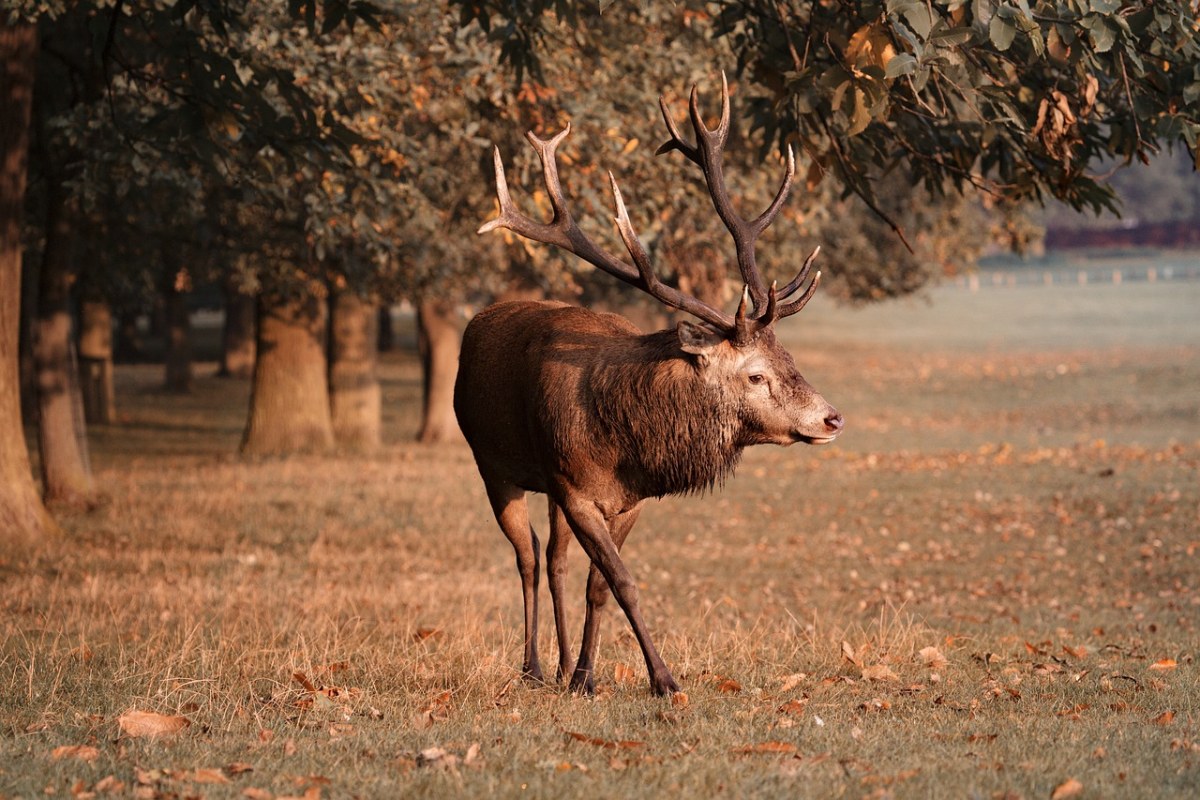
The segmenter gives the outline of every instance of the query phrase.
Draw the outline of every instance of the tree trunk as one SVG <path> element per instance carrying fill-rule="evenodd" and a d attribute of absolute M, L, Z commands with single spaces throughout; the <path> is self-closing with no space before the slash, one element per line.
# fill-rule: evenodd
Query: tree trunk
<path fill-rule="evenodd" d="M 243 454 L 255 455 L 321 451 L 332 447 L 333 438 L 327 381 L 325 347 L 326 303 L 312 294 L 301 299 L 281 299 L 264 295 L 258 300 L 257 352 L 248 420 L 241 447 Z"/>
<path fill-rule="evenodd" d="M 44 497 L 47 502 L 86 507 L 93 502 L 95 491 L 88 454 L 70 312 L 70 292 L 77 275 L 79 204 L 69 189 L 51 179 L 47 192 L 46 242 L 40 271 L 38 308 L 35 321 L 34 354 L 38 392 L 38 429 Z"/>
<path fill-rule="evenodd" d="M 377 304 L 361 299 L 355 292 L 346 290 L 337 293 L 333 299 L 331 331 L 329 385 L 333 427 L 338 446 L 359 451 L 371 451 L 379 446 L 381 438 L 381 390 L 376 371 L 379 314 Z"/>
<path fill-rule="evenodd" d="M 377 352 L 383 353 L 392 351 L 396 345 L 396 336 L 391 313 L 391 306 L 387 303 L 382 303 L 378 309 L 378 320 L 377 324 L 378 330 Z"/>
<path fill-rule="evenodd" d="M 162 289 L 165 328 L 164 385 L 165 391 L 182 394 L 190 392 L 192 379 L 192 355 L 190 322 L 187 299 L 190 288 L 190 278 L 185 270 L 173 264 L 165 273 Z"/>
<path fill-rule="evenodd" d="M 222 353 L 218 376 L 244 379 L 252 377 L 255 360 L 255 298 L 226 283 L 224 290 L 225 304 L 225 317 L 222 334 Z"/>
<path fill-rule="evenodd" d="M 441 442 L 462 437 L 453 410 L 453 393 L 457 370 L 461 336 L 454 305 L 439 301 L 424 301 L 418 305 L 418 346 L 422 360 L 424 398 L 422 422 L 418 438 L 421 443 Z"/>
<path fill-rule="evenodd" d="M 32 474 L 22 424 L 19 390 L 19 333 L 21 261 L 21 225 L 24 214 L 24 198 L 37 40 L 36 26 L 6 22 L 0 25 L 0 108 L 5 109 L 0 116 L 0 546 L 30 544 L 58 531 L 38 495 Z"/>
<path fill-rule="evenodd" d="M 113 345 L 111 308 L 105 299 L 86 299 L 80 303 L 79 365 L 80 383 L 86 423 L 110 425 L 116 422 L 115 394 L 113 380 Z"/>

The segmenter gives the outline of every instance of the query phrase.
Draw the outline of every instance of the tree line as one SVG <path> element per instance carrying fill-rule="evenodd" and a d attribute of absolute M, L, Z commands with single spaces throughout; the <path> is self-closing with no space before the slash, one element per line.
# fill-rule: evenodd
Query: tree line
<path fill-rule="evenodd" d="M 730 171 L 740 196 L 770 198 L 775 164 L 789 146 L 800 156 L 800 190 L 777 227 L 763 268 L 778 275 L 818 243 L 832 291 L 851 302 L 912 292 L 937 273 L 967 265 L 992 240 L 1018 246 L 1028 234 L 1028 204 L 1050 196 L 1092 211 L 1114 207 L 1112 188 L 1095 165 L 1144 161 L 1166 146 L 1186 150 L 1195 163 L 1200 83 L 1195 2 L 917 0 L 754 0 L 666 3 L 464 0 L 375 4 L 361 0 L 180 0 L 176 3 L 15 0 L 0 11 L 0 527 L 9 539 L 34 539 L 55 528 L 45 504 L 91 502 L 98 491 L 88 470 L 81 407 L 96 421 L 111 420 L 112 336 L 152 306 L 161 309 L 167 349 L 164 383 L 185 391 L 189 380 L 187 299 L 197 287 L 219 287 L 225 310 L 226 372 L 249 371 L 254 385 L 241 449 L 249 455 L 378 444 L 380 400 L 374 365 L 379 308 L 406 297 L 418 308 L 427 348 L 425 439 L 445 433 L 456 348 L 455 307 L 507 295 L 537 292 L 609 305 L 631 302 L 620 290 L 553 252 L 505 236 L 475 237 L 473 230 L 493 213 L 490 147 L 497 146 L 540 208 L 536 159 L 520 135 L 575 127 L 561 159 L 585 226 L 615 244 L 604 171 L 618 173 L 636 223 L 665 279 L 714 304 L 733 300 L 727 280 L 731 249 L 704 193 L 676 160 L 652 158 L 662 137 L 657 98 L 682 112 L 690 84 L 715 99 L 722 69 L 729 73 L 735 111 Z M 19 386 L 25 368 L 42 474 L 34 481 L 24 439 Z"/>

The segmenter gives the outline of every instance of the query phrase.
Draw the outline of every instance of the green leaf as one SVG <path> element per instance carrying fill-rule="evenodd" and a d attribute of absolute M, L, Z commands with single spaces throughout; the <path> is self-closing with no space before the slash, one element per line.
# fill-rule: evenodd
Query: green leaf
<path fill-rule="evenodd" d="M 1121 5 L 1120 0 L 1091 0 L 1090 4 L 1092 11 L 1104 14 L 1114 14 L 1120 9 Z"/>
<path fill-rule="evenodd" d="M 974 30 L 969 27 L 958 27 L 956 28 L 943 28 L 935 29 L 931 34 L 929 38 L 930 42 L 943 46 L 952 46 L 966 43 L 972 39 L 974 35 Z"/>
<path fill-rule="evenodd" d="M 998 15 L 993 16 L 989 25 L 989 37 L 994 46 L 1001 51 L 1007 51 L 1014 41 L 1017 31 L 1016 26 L 1011 22 Z"/>
<path fill-rule="evenodd" d="M 917 66 L 917 60 L 913 55 L 906 53 L 902 53 L 893 57 L 888 63 L 886 69 L 885 77 L 889 79 L 894 79 L 903 75 L 910 74 L 916 70 Z"/>

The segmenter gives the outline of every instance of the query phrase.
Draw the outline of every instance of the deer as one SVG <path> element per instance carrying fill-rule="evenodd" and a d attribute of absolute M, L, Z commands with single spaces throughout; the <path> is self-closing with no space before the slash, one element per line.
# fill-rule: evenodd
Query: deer
<path fill-rule="evenodd" d="M 473 455 L 497 523 L 514 549 L 524 603 L 523 677 L 545 683 L 537 648 L 540 542 L 528 516 L 527 492 L 547 495 L 550 520 L 545 562 L 559 652 L 557 676 L 575 694 L 593 695 L 600 617 L 610 592 L 624 612 L 643 655 L 652 692 L 663 697 L 681 689 L 655 647 L 640 610 L 637 585 L 619 554 L 647 499 L 715 490 L 733 473 L 745 447 L 762 444 L 828 444 L 843 431 L 844 419 L 802 376 L 773 331 L 777 322 L 802 310 L 818 289 L 820 272 L 807 280 L 820 247 L 807 256 L 795 278 L 781 289 L 765 283 L 756 262 L 755 242 L 784 206 L 795 175 L 795 160 L 789 147 L 783 183 L 766 210 L 752 221 L 738 214 L 727 192 L 722 161 L 730 126 L 729 88 L 723 74 L 721 116 L 716 128 L 706 127 L 693 85 L 689 109 L 695 144 L 681 135 L 663 98 L 658 102 L 670 137 L 655 155 L 676 151 L 701 168 L 715 210 L 732 237 L 744 287 L 734 316 L 661 281 L 630 219 L 616 179 L 609 173 L 618 231 L 633 265 L 599 247 L 574 221 L 560 182 L 555 151 L 572 126 L 545 141 L 530 131 L 525 136 L 538 154 L 553 215 L 546 223 L 522 214 L 510 197 L 499 147 L 493 149 L 498 216 L 479 227 L 479 234 L 503 228 L 534 241 L 558 247 L 690 317 L 667 329 L 646 335 L 625 318 L 555 301 L 520 300 L 493 304 L 475 315 L 464 331 L 454 397 L 455 414 Z M 563 597 L 568 545 L 573 537 L 589 558 L 585 617 L 578 659 L 571 663 Z"/>

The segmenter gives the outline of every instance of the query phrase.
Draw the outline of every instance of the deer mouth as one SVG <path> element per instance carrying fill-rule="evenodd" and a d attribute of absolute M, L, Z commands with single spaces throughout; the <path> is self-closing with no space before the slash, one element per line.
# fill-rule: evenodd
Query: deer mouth
<path fill-rule="evenodd" d="M 826 436 L 813 436 L 794 431 L 791 435 L 794 442 L 804 443 L 810 445 L 823 445 L 831 443 L 837 438 L 838 434 L 836 433 Z"/>

